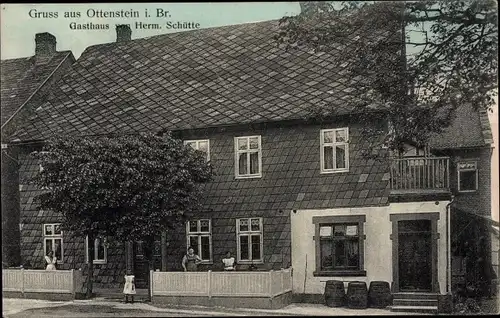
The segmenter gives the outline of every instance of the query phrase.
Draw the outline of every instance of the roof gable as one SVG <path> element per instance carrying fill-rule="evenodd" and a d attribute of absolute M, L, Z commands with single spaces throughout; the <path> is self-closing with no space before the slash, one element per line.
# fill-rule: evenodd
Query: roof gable
<path fill-rule="evenodd" d="M 486 114 L 484 114 L 480 111 L 475 109 L 472 105 L 465 104 L 457 107 L 454 116 L 450 125 L 444 129 L 444 131 L 439 134 L 435 134 L 429 139 L 429 147 L 436 149 L 471 148 L 474 147 L 481 147 L 492 143 L 491 128 Z"/>

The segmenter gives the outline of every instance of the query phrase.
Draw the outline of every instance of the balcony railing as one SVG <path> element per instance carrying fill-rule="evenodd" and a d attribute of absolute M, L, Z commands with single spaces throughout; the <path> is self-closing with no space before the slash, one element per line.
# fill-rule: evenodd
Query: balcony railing
<path fill-rule="evenodd" d="M 436 193 L 449 192 L 450 177 L 449 162 L 449 157 L 406 157 L 394 159 L 391 166 L 391 194 L 422 193 Z"/>

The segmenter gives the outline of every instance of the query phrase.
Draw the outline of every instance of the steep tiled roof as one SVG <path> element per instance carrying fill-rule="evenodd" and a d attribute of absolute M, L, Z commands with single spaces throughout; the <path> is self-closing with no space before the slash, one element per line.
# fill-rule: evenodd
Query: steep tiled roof
<path fill-rule="evenodd" d="M 71 53 L 71 51 L 61 51 L 47 57 L 41 57 L 33 56 L 24 58 L 10 59 L 1 61 L 1 123 L 2 127 L 18 110 L 22 105 L 30 99 L 32 95 L 36 92 L 58 67 Z"/>
<path fill-rule="evenodd" d="M 263 22 L 235 25 L 162 35 L 130 41 L 93 46 L 86 49 L 74 66 L 74 70 L 64 77 L 28 127 L 18 137 L 24 140 L 45 138 L 51 134 L 80 134 L 89 135 L 111 133 L 124 133 L 165 129 L 182 129 L 294 119 L 299 119 L 309 116 L 311 108 L 328 102 L 339 114 L 349 112 L 356 97 L 353 93 L 355 82 L 344 75 L 341 69 L 335 69 L 332 62 L 338 52 L 326 53 L 316 53 L 300 50 L 290 53 L 281 48 L 277 48 L 273 37 L 277 34 L 278 21 Z"/>
<path fill-rule="evenodd" d="M 473 147 L 481 147 L 492 143 L 492 137 L 491 130 L 487 115 L 481 111 L 474 109 L 471 105 L 463 104 L 456 109 L 452 123 L 449 127 L 445 128 L 443 132 L 438 135 L 434 135 L 430 140 L 430 147 L 436 149 L 466 148 Z"/>

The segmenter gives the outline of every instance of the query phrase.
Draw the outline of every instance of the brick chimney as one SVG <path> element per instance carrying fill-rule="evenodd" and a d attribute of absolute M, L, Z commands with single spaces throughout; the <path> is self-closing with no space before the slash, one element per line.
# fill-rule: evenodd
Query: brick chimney
<path fill-rule="evenodd" d="M 116 36 L 117 34 L 116 42 L 121 42 L 130 41 L 131 39 L 131 30 L 129 25 L 127 24 L 123 24 L 121 25 L 117 25 L 116 28 Z"/>
<path fill-rule="evenodd" d="M 46 33 L 37 33 L 35 36 L 35 55 L 38 56 L 49 56 L 55 53 L 56 51 L 56 40 L 55 36 L 49 33 L 45 32 Z"/>

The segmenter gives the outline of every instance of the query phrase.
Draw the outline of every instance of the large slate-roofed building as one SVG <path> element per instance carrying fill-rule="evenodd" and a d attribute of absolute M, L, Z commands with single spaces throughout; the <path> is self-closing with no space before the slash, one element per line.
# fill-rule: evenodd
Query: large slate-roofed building
<path fill-rule="evenodd" d="M 354 112 L 356 80 L 348 77 L 344 69 L 333 67 L 336 52 L 316 53 L 302 49 L 287 51 L 277 47 L 273 37 L 278 29 L 278 21 L 260 22 L 169 34 L 133 40 L 124 26 L 118 27 L 118 42 L 88 47 L 35 114 L 16 134 L 17 145 L 23 149 L 20 155 L 21 225 L 22 258 L 38 268 L 43 266 L 43 253 L 53 247 L 62 259 L 61 268 L 82 268 L 86 261 L 85 240 L 57 230 L 59 216 L 49 211 L 40 211 L 32 201 L 38 190 L 25 182 L 40 167 L 27 153 L 39 149 L 35 144 L 53 135 L 93 136 L 171 130 L 190 145 L 205 152 L 216 172 L 214 180 L 206 185 L 203 210 L 190 216 L 186 226 L 167 233 L 159 233 L 155 248 L 155 267 L 163 271 L 181 270 L 180 261 L 188 246 L 193 246 L 203 260 L 201 270 L 218 269 L 227 249 L 236 256 L 240 271 L 255 267 L 263 270 L 293 267 L 294 293 L 312 298 L 322 296 L 325 279 L 390 281 L 394 292 L 422 290 L 433 295 L 446 293 L 452 285 L 450 272 L 451 245 L 456 258 L 463 257 L 460 243 L 454 244 L 446 234 L 456 206 L 473 215 L 489 215 L 490 144 L 491 136 L 487 117 L 467 105 L 460 106 L 452 125 L 444 133 L 433 137 L 426 151 L 409 146 L 408 155 L 395 161 L 367 159 L 361 153 L 365 146 L 360 122 Z M 143 242 L 135 242 L 129 251 L 122 245 L 111 249 L 96 241 L 96 280 L 100 287 L 121 286 L 126 270 L 135 273 L 139 287 L 148 273 L 143 260 Z M 334 116 L 321 121 L 315 120 L 312 111 L 322 104 L 335 110 Z M 401 30 L 386 30 L 397 34 Z"/>

